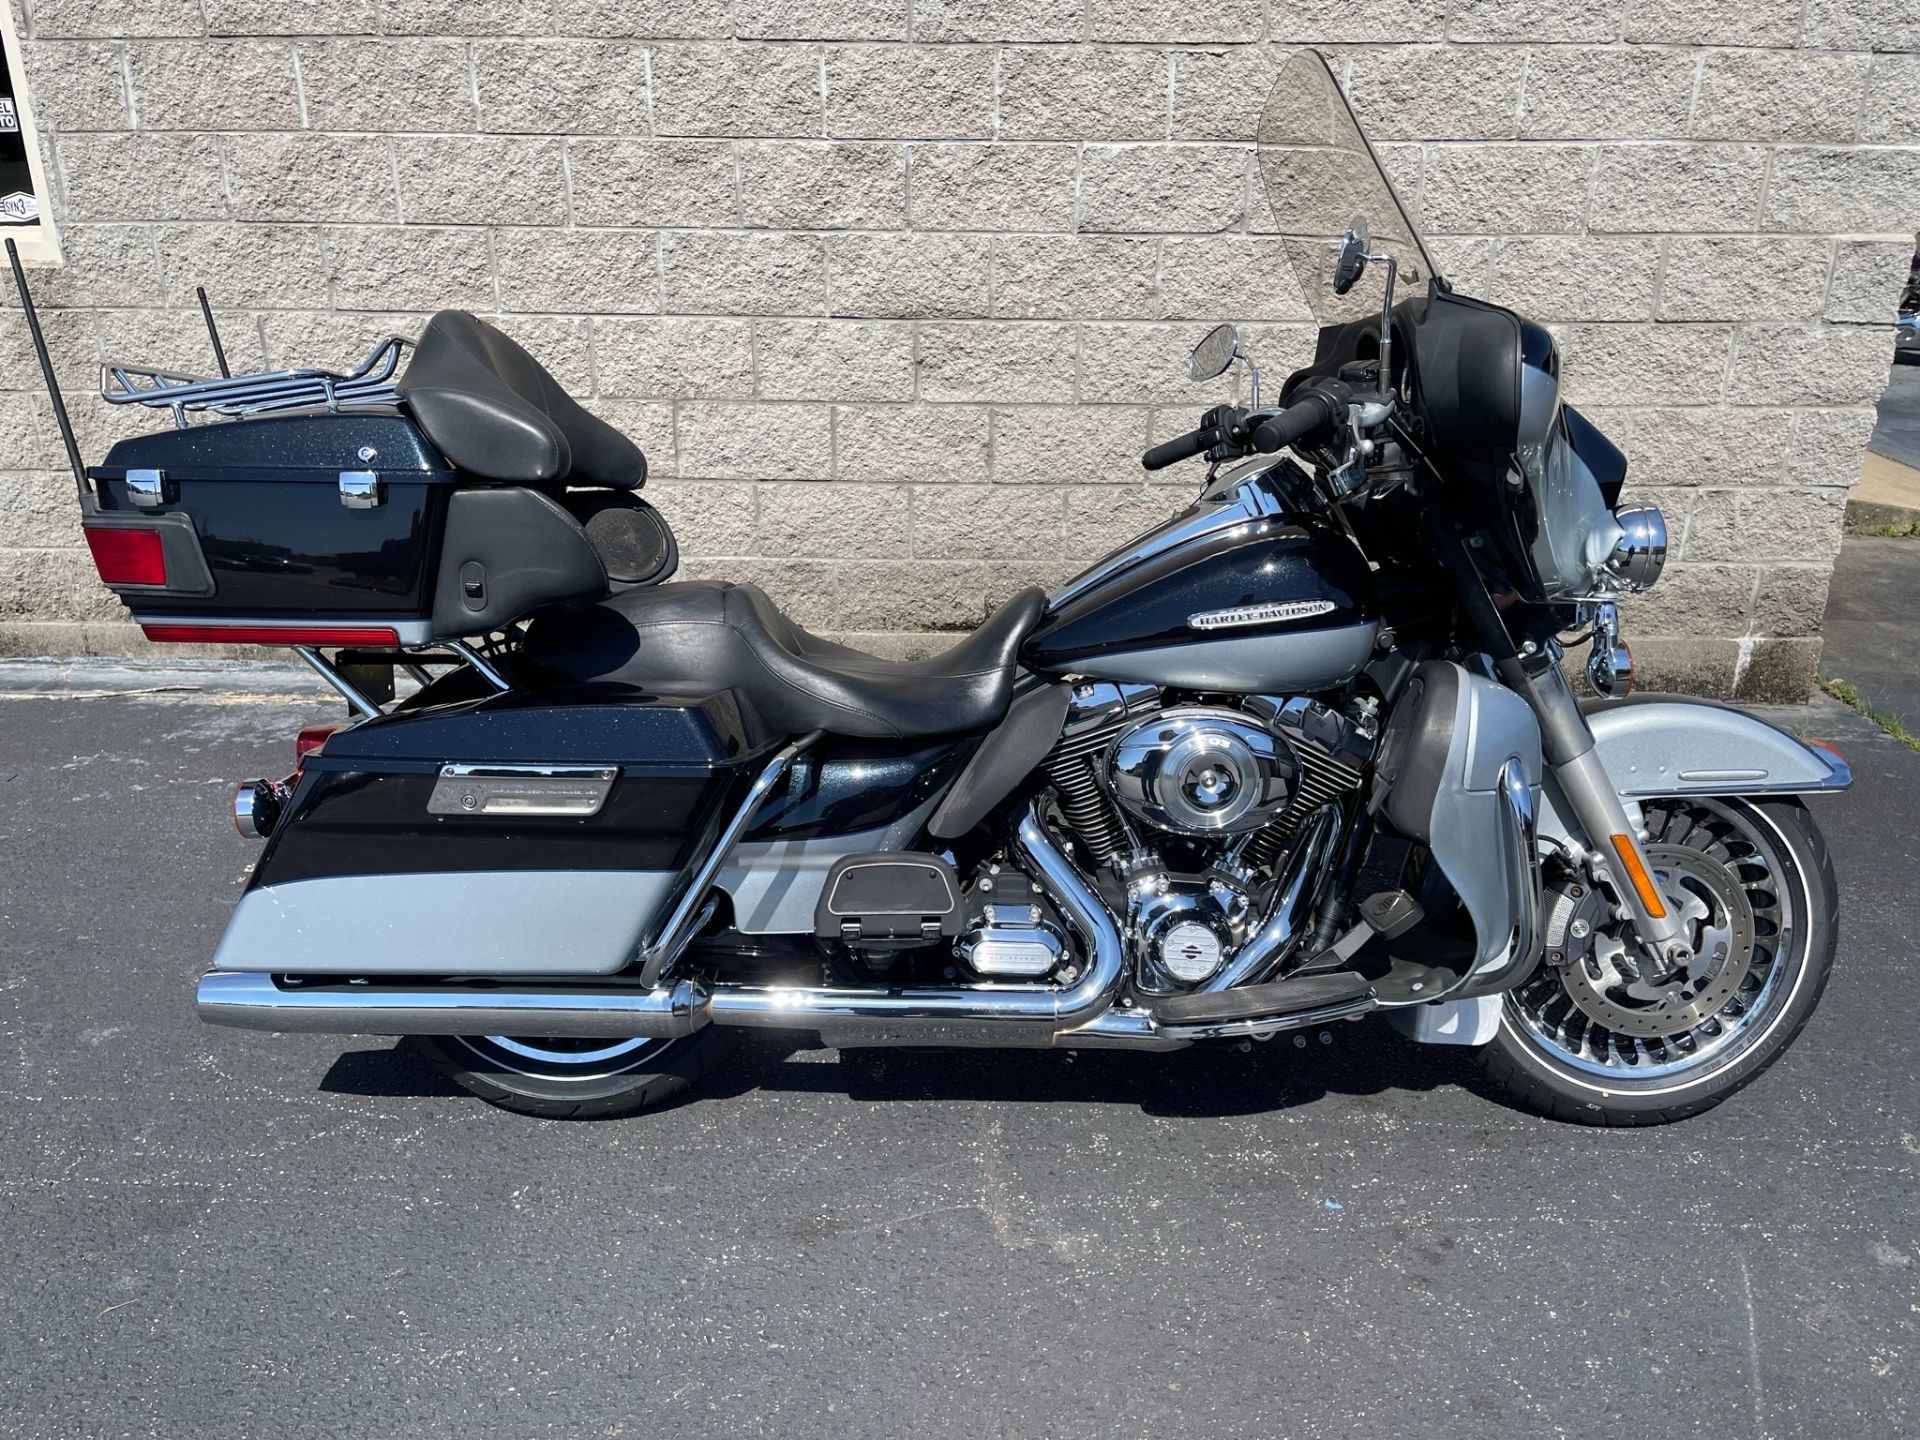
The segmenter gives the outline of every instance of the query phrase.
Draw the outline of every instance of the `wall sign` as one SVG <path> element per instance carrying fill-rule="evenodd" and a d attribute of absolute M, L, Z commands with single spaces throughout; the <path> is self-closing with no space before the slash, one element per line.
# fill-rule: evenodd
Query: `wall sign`
<path fill-rule="evenodd" d="M 26 81 L 11 0 L 0 0 L 0 121 L 0 238 L 14 239 L 24 260 L 53 264 L 61 262 L 35 128 L 32 121 Z"/>

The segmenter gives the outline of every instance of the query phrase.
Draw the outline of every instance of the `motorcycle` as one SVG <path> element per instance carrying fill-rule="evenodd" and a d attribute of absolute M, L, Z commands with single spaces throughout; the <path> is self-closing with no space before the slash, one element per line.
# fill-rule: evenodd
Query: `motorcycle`
<path fill-rule="evenodd" d="M 105 398 L 172 412 L 175 429 L 125 440 L 87 471 L 56 396 L 96 565 L 152 639 L 288 645 L 346 699 L 352 721 L 301 732 L 290 777 L 240 786 L 233 820 L 266 844 L 196 995 L 200 1017 L 216 1026 L 402 1036 L 486 1100 L 539 1116 L 636 1113 L 696 1081 L 738 1029 L 798 1031 L 833 1046 L 1006 1046 L 1153 1050 L 1257 1041 L 1380 1015 L 1416 1042 L 1473 1047 L 1507 1096 L 1546 1115 L 1599 1125 L 1667 1122 L 1717 1105 L 1776 1060 L 1808 1020 L 1833 962 L 1838 904 L 1831 861 L 1805 797 L 1851 783 L 1844 760 L 1732 708 L 1680 699 L 1634 699 L 1617 602 L 1660 578 L 1667 532 L 1657 509 L 1619 507 L 1625 457 L 1559 393 L 1559 357 L 1545 329 L 1459 292 L 1440 275 L 1322 58 L 1305 50 L 1284 68 L 1262 113 L 1257 156 L 1277 234 L 1319 328 L 1315 356 L 1268 397 L 1242 335 L 1221 325 L 1189 357 L 1193 380 L 1241 388 L 1143 457 L 1148 471 L 1201 457 L 1207 475 L 1193 503 L 1053 592 L 1022 590 L 944 654 L 887 662 L 807 633 L 753 585 L 671 580 L 678 550 L 667 521 L 638 497 L 646 459 L 506 337 L 470 315 L 443 311 L 414 343 L 387 340 L 355 371 L 200 377 L 108 364 Z M 1594 703 L 1577 702 L 1562 667 L 1566 646 L 1590 641 Z"/>

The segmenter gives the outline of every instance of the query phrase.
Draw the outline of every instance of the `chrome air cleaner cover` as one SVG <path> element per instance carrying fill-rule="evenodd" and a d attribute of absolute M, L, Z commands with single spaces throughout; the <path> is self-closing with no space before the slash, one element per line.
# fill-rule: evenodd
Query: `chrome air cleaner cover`
<path fill-rule="evenodd" d="M 1197 706 L 1170 709 L 1123 732 L 1109 753 L 1108 776 L 1115 798 L 1132 818 L 1159 829 L 1201 838 L 1249 833 L 1280 817 L 1290 800 L 1298 767 L 1291 750 L 1271 732 L 1233 710 Z"/>

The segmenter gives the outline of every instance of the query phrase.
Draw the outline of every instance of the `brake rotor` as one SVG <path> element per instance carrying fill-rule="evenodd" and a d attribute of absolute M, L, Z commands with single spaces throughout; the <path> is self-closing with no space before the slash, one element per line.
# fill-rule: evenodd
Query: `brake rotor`
<path fill-rule="evenodd" d="M 1737 993 L 1753 958 L 1755 927 L 1752 905 L 1734 875 L 1713 857 L 1679 845 L 1646 845 L 1645 857 L 1670 911 L 1686 920 L 1695 957 L 1681 974 L 1656 979 L 1627 922 L 1612 920 L 1608 904 L 1590 890 L 1575 910 L 1567 939 L 1583 920 L 1588 928 L 1585 952 L 1573 945 L 1558 972 L 1571 1001 L 1592 1020 L 1615 1034 L 1644 1038 L 1666 1038 L 1692 1030 L 1724 1007 Z M 1596 925 L 1584 912 L 1598 912 L 1607 922 Z"/>

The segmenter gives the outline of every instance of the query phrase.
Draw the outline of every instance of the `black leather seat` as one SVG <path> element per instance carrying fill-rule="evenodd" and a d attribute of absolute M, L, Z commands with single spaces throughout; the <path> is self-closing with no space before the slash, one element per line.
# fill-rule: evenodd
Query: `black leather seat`
<path fill-rule="evenodd" d="M 411 415 L 435 446 L 458 468 L 480 477 L 556 490 L 565 485 L 630 489 L 643 485 L 647 471 L 645 457 L 630 439 L 580 406 L 536 360 L 503 333 L 466 312 L 446 310 L 434 316 L 420 336 L 408 367 L 395 386 Z"/>
<path fill-rule="evenodd" d="M 911 662 L 887 661 L 825 640 L 794 625 L 754 586 L 701 581 L 669 584 L 622 593 L 592 607 L 539 617 L 529 629 L 526 657 L 570 680 L 621 683 L 644 691 L 705 694 L 732 689 L 765 725 L 792 735 L 821 730 L 845 736 L 904 737 L 971 731 L 999 722 L 1009 706 L 1020 644 L 1041 618 L 1046 594 L 1036 586 L 1014 596 L 962 642 L 938 656 Z"/>

